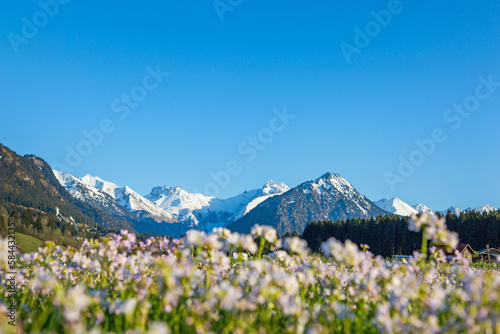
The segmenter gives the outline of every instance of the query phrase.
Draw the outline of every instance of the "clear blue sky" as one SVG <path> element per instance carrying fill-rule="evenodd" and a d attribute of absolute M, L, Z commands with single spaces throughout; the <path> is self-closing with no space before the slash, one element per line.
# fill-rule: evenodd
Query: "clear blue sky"
<path fill-rule="evenodd" d="M 462 208 L 490 203 L 500 208 L 500 130 L 500 87 L 483 99 L 470 117 L 448 122 L 444 120 L 445 111 L 475 93 L 479 75 L 500 82 L 500 4 L 497 0 L 440 2 L 402 0 L 386 26 L 371 32 L 370 44 L 359 48 L 348 63 L 339 45 L 345 43 L 355 46 L 355 27 L 377 29 L 371 11 L 387 10 L 392 5 L 387 1 L 368 1 L 352 3 L 347 1 L 245 1 L 219 16 L 211 1 L 72 1 L 57 8 L 49 7 L 54 17 L 40 14 L 41 7 L 37 1 L 9 1 L 0 12 L 0 142 L 21 154 L 34 153 L 52 164 L 56 161 L 69 167 L 64 170 L 79 176 L 89 173 L 147 194 L 154 185 L 180 185 L 189 191 L 202 190 L 211 180 L 210 174 L 225 170 L 228 161 L 236 161 L 241 169 L 219 192 L 219 197 L 229 197 L 247 189 L 261 187 L 269 178 L 293 186 L 329 171 L 339 173 L 372 200 L 396 196 L 412 205 L 420 201 L 436 210 L 455 205 Z M 391 188 L 386 179 L 387 171 L 397 175 L 400 155 L 408 159 L 417 147 L 414 141 L 429 138 L 435 128 L 441 128 L 447 137 L 413 172 Z M 148 66 L 154 70 L 157 66 L 168 75 L 123 119 L 124 114 L 113 112 L 112 103 L 134 89 L 139 97 Z M 100 144 L 73 169 L 66 164 L 67 147 L 76 148 L 85 138 L 81 131 L 95 129 L 103 119 L 109 119 L 114 130 L 104 135 Z M 273 109 L 282 110 L 284 106 L 295 118 L 269 142 L 269 131 L 264 130 L 274 118 Z M 260 135 L 267 141 L 251 162 L 247 137 Z M 22 17 L 40 26 L 36 35 L 26 27 Z M 119 99 L 114 109 L 125 106 Z"/>

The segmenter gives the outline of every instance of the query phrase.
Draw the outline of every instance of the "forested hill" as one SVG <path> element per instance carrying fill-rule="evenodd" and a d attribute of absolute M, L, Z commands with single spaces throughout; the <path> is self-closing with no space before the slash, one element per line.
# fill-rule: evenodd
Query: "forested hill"
<path fill-rule="evenodd" d="M 20 156 L 13 151 L 1 144 L 0 145 L 0 200 L 23 207 L 36 209 L 51 215 L 56 215 L 55 207 L 58 207 L 62 215 L 66 217 L 72 216 L 77 223 L 93 226 L 97 223 L 98 225 L 111 228 L 119 227 L 128 229 L 134 231 L 128 222 L 117 219 L 108 215 L 102 211 L 91 206 L 71 196 L 60 184 L 55 177 L 49 165 L 42 159 L 32 155 Z"/>
<path fill-rule="evenodd" d="M 408 255 L 421 248 L 421 233 L 410 232 L 408 229 L 407 218 L 393 215 L 366 219 L 357 218 L 338 221 L 322 221 L 309 223 L 303 233 L 302 238 L 306 240 L 313 251 L 319 251 L 320 244 L 332 236 L 343 242 L 348 239 L 357 244 L 368 244 L 372 253 L 386 257 L 396 254 Z M 459 233 L 459 243 L 470 244 L 474 250 L 484 249 L 487 244 L 496 248 L 500 247 L 500 211 L 496 211 L 481 213 L 474 211 L 466 211 L 459 215 L 451 214 L 446 214 L 446 222 L 448 229 Z"/>

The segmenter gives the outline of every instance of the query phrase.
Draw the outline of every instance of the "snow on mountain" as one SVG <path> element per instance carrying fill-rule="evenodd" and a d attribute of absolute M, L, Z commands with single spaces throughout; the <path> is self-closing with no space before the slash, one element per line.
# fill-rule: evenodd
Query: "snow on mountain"
<path fill-rule="evenodd" d="M 495 211 L 498 209 L 489 204 L 484 205 L 486 206 L 481 206 L 474 209 L 470 208 L 470 207 L 464 210 L 461 210 L 453 206 L 445 210 L 439 211 L 441 214 L 446 215 L 449 210 L 452 214 L 460 215 L 463 212 L 470 211 L 474 210 L 480 213 L 487 212 Z"/>
<path fill-rule="evenodd" d="M 53 171 L 60 183 L 75 197 L 92 203 L 102 209 L 102 208 L 94 202 L 107 200 L 107 206 L 113 205 L 106 196 L 108 196 L 121 206 L 131 212 L 136 214 L 140 219 L 150 218 L 157 222 L 170 222 L 175 221 L 175 217 L 171 214 L 163 210 L 151 202 L 128 187 L 121 187 L 115 184 L 90 175 L 79 178 L 66 173 L 62 173 L 57 171 Z"/>
<path fill-rule="evenodd" d="M 314 181 L 307 182 L 302 184 L 303 189 L 309 186 L 318 194 L 321 195 L 329 190 L 333 190 L 349 197 L 352 198 L 355 193 L 357 193 L 356 189 L 346 180 L 338 174 L 329 173 L 329 172 L 324 174 L 319 178 Z"/>
<path fill-rule="evenodd" d="M 70 174 L 65 173 L 53 170 L 54 175 L 61 185 L 74 197 L 78 199 L 102 210 L 113 216 L 121 217 L 124 216 L 128 216 L 128 211 L 116 202 L 112 196 L 94 187 L 89 186 L 80 179 Z"/>
<path fill-rule="evenodd" d="M 226 199 L 221 199 L 188 192 L 180 187 L 159 187 L 153 188 L 150 194 L 144 197 L 140 195 L 127 186 L 122 187 L 94 176 L 89 175 L 79 178 L 67 173 L 53 171 L 60 184 L 64 186 L 72 195 L 110 214 L 133 222 L 139 232 L 153 232 L 179 237 L 189 229 L 193 228 L 210 231 L 215 227 L 225 226 L 243 216 L 260 203 L 269 198 L 286 192 L 290 188 L 282 183 L 278 185 L 273 181 L 269 181 L 260 189 L 246 191 L 236 196 Z M 159 222 L 168 224 L 154 224 Z"/>
<path fill-rule="evenodd" d="M 116 199 L 116 196 L 115 191 L 119 188 L 121 188 L 119 186 L 113 183 L 105 181 L 98 177 L 96 177 L 92 176 L 88 174 L 86 175 L 80 179 L 83 183 L 89 186 L 91 186 L 100 190 L 110 195 L 111 196 Z"/>
<path fill-rule="evenodd" d="M 445 210 L 443 210 L 438 212 L 445 216 L 448 212 L 448 211 L 452 213 L 451 214 L 459 215 L 464 211 L 452 206 Z"/>
<path fill-rule="evenodd" d="M 322 220 L 336 220 L 349 218 L 362 217 L 366 218 L 387 213 L 361 194 L 348 182 L 338 174 L 326 173 L 316 180 L 306 182 L 277 196 L 268 199 L 257 205 L 245 215 L 227 227 L 232 230 L 247 234 L 255 223 L 272 226 L 278 231 L 279 235 L 295 231 L 302 233 L 308 222 Z"/>
<path fill-rule="evenodd" d="M 338 196 L 342 196 L 356 206 L 355 208 L 348 209 L 348 214 L 350 210 L 353 212 L 360 211 L 361 215 L 366 215 L 371 211 L 373 211 L 373 202 L 369 201 L 366 197 L 362 195 L 346 180 L 338 174 L 327 172 L 319 178 L 314 181 L 304 183 L 301 185 L 305 192 L 313 190 L 315 192 L 320 196 L 325 195 L 327 196 L 331 194 Z"/>
<path fill-rule="evenodd" d="M 304 193 L 308 194 L 312 191 L 320 196 L 332 194 L 333 195 L 340 195 L 352 201 L 353 204 L 357 207 L 356 210 L 360 210 L 363 215 L 370 211 L 365 208 L 371 207 L 373 203 L 363 196 L 346 180 L 338 174 L 334 174 L 329 172 L 324 174 L 319 178 L 314 181 L 305 182 L 299 186 L 303 188 Z"/>
<path fill-rule="evenodd" d="M 487 213 L 498 210 L 490 204 L 486 204 L 485 206 L 481 206 L 474 209 L 476 211 L 481 213 L 485 212 Z"/>
<path fill-rule="evenodd" d="M 254 223 L 275 226 L 280 234 L 296 231 L 301 233 L 308 221 L 321 220 L 334 220 L 358 217 L 369 217 L 391 213 L 406 216 L 420 212 L 433 213 L 431 209 L 420 203 L 412 207 L 398 198 L 382 199 L 374 203 L 361 194 L 347 181 L 338 174 L 326 173 L 316 180 L 306 182 L 292 189 L 283 183 L 278 184 L 270 179 L 262 188 L 247 191 L 227 199 L 220 199 L 186 191 L 180 187 L 156 187 L 147 195 L 143 197 L 127 186 L 122 187 L 94 176 L 86 175 L 81 178 L 53 170 L 54 174 L 61 185 L 65 187 L 71 195 L 100 209 L 111 215 L 131 222 L 138 231 L 169 235 L 177 238 L 192 228 L 209 231 L 216 227 L 227 227 L 242 232 L 247 232 Z M 479 212 L 489 212 L 496 209 L 490 204 L 474 209 Z M 464 211 L 454 207 L 439 212 L 445 215 L 449 211 L 457 215 Z"/>
<path fill-rule="evenodd" d="M 175 187 L 163 186 L 165 187 L 156 187 L 152 189 L 151 193 L 144 197 L 149 200 L 165 211 L 176 216 L 179 221 L 193 221 L 196 225 L 198 222 L 196 217 L 193 213 L 193 211 L 202 209 L 210 206 L 210 202 L 216 198 L 214 197 L 203 196 L 202 194 L 190 193 L 186 191 L 179 186 Z"/>
<path fill-rule="evenodd" d="M 257 191 L 256 195 L 254 195 L 252 200 L 245 205 L 232 217 L 230 222 L 236 221 L 245 215 L 260 204 L 270 198 L 275 196 L 280 195 L 290 190 L 288 186 L 283 183 L 277 184 L 272 180 L 269 180 L 263 187 L 263 188 Z"/>
<path fill-rule="evenodd" d="M 424 213 L 433 214 L 434 212 L 434 211 L 425 205 L 421 203 L 418 204 L 411 207 L 415 208 L 414 209 L 421 213 L 426 212 Z"/>
<path fill-rule="evenodd" d="M 276 184 L 273 180 L 269 180 L 263 187 L 260 192 L 264 195 L 272 195 L 281 194 L 291 189 L 284 183 Z"/>
<path fill-rule="evenodd" d="M 115 190 L 115 200 L 123 206 L 128 209 L 132 212 L 144 212 L 143 216 L 151 218 L 158 222 L 168 222 L 176 219 L 172 214 L 171 214 L 163 210 L 150 201 L 145 198 L 126 186 Z"/>
<path fill-rule="evenodd" d="M 145 197 L 153 202 L 159 207 L 177 217 L 178 220 L 200 229 L 209 231 L 214 227 L 225 226 L 246 214 L 257 205 L 268 198 L 281 194 L 290 188 L 282 183 L 278 185 L 272 180 L 264 184 L 263 188 L 246 191 L 233 197 L 225 199 L 220 199 L 186 191 L 179 186 L 175 187 L 166 186 L 153 188 L 151 193 Z"/>
<path fill-rule="evenodd" d="M 403 216 L 409 216 L 413 214 L 417 214 L 418 212 L 417 210 L 409 205 L 398 198 L 394 197 L 395 198 L 385 198 L 378 201 L 374 202 L 377 206 L 388 212 L 398 215 Z"/>

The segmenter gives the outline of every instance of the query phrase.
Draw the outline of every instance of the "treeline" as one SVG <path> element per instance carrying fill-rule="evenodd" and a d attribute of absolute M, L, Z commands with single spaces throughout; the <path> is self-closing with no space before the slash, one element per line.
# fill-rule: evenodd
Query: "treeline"
<path fill-rule="evenodd" d="M 314 251 L 319 251 L 321 243 L 332 237 L 344 241 L 348 239 L 357 244 L 368 244 L 372 253 L 386 257 L 396 254 L 408 255 L 421 248 L 421 233 L 409 232 L 406 217 L 391 215 L 367 219 L 356 218 L 338 221 L 324 221 L 312 222 L 307 225 L 301 237 L 307 241 L 310 248 Z M 448 229 L 459 233 L 459 243 L 468 244 L 476 251 L 485 248 L 487 244 L 496 248 L 500 247 L 500 211 L 495 211 L 488 213 L 479 213 L 475 211 L 467 211 L 458 216 L 450 213 L 446 214 L 446 222 Z"/>

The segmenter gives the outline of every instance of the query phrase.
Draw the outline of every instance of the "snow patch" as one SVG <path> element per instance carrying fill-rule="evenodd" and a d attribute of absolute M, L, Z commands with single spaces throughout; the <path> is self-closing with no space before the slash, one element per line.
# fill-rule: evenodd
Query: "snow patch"
<path fill-rule="evenodd" d="M 388 212 L 398 215 L 405 216 L 409 216 L 413 214 L 417 214 L 418 212 L 417 210 L 401 200 L 395 197 L 396 198 L 385 198 L 378 201 L 374 202 L 375 205 Z"/>

